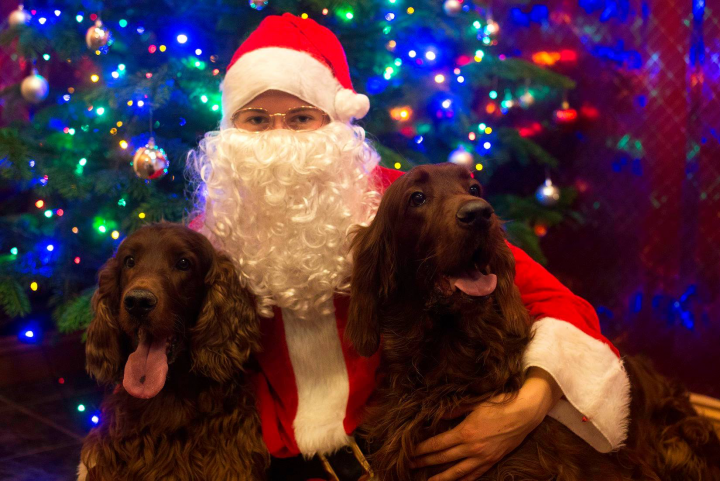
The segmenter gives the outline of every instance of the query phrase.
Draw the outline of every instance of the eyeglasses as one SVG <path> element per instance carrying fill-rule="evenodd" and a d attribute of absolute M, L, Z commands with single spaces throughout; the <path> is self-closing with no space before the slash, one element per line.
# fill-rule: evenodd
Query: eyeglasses
<path fill-rule="evenodd" d="M 239 129 L 251 132 L 262 132 L 270 129 L 274 124 L 274 117 L 281 117 L 284 127 L 296 131 L 310 131 L 319 129 L 329 121 L 329 115 L 323 111 L 315 107 L 309 106 L 302 106 L 290 109 L 285 113 L 281 113 L 271 114 L 266 110 L 262 108 L 248 108 L 239 110 L 234 113 L 232 117 L 233 126 Z"/>

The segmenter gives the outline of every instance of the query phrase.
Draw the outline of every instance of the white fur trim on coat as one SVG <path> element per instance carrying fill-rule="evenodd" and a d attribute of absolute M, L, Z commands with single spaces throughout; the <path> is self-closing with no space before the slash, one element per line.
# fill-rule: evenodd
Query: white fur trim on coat
<path fill-rule="evenodd" d="M 291 310 L 282 309 L 282 316 L 288 350 L 296 383 L 298 399 L 297 411 L 293 424 L 295 437 L 299 450 L 306 456 L 311 456 L 317 453 L 328 454 L 350 443 L 344 428 L 344 424 L 349 396 L 349 377 L 340 339 L 335 313 L 310 320 L 298 319 Z"/>
<path fill-rule="evenodd" d="M 565 395 L 548 414 L 559 421 L 600 452 L 605 453 L 620 448 L 626 439 L 629 420 L 630 386 L 628 377 L 623 364 L 608 345 L 586 334 L 568 322 L 552 318 L 543 318 L 533 324 L 534 337 L 524 355 L 523 362 L 525 369 L 533 366 L 545 369 L 556 381 Z M 583 422 L 583 416 L 588 420 Z"/>
<path fill-rule="evenodd" d="M 328 113 L 333 120 L 348 122 L 352 117 L 360 118 L 366 114 L 369 108 L 369 101 L 366 96 L 344 89 L 327 66 L 307 53 L 280 47 L 268 47 L 251 51 L 240 57 L 227 72 L 221 87 L 223 115 L 220 128 L 231 128 L 231 118 L 234 112 L 262 93 L 268 90 L 279 90 L 296 96 Z M 344 91 L 351 93 L 350 98 Z"/>

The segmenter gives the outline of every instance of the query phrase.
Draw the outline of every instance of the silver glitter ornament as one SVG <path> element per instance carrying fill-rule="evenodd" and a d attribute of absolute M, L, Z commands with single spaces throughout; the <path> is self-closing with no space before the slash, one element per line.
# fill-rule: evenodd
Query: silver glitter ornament
<path fill-rule="evenodd" d="M 169 165 L 169 161 L 164 150 L 156 145 L 153 137 L 151 137 L 146 145 L 138 149 L 135 153 L 133 159 L 133 169 L 137 176 L 146 180 L 155 180 L 163 177 L 167 172 Z"/>

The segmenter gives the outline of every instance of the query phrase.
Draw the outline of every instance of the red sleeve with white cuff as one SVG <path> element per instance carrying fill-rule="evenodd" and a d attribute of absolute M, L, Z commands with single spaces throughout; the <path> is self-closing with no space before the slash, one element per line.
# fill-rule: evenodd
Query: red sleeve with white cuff
<path fill-rule="evenodd" d="M 556 381 L 565 395 L 548 414 L 562 423 L 600 452 L 608 452 L 620 448 L 626 439 L 629 420 L 630 389 L 629 380 L 617 350 L 601 333 L 597 314 L 588 302 L 574 294 L 539 264 L 520 249 L 509 244 L 516 261 L 516 284 L 519 288 L 522 300 L 534 321 L 532 327 L 534 336 L 525 353 L 523 362 L 526 369 L 533 366 L 545 369 Z"/>

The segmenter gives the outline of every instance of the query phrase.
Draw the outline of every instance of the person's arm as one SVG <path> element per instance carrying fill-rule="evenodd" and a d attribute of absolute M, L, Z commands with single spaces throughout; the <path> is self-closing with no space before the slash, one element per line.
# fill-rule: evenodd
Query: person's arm
<path fill-rule="evenodd" d="M 516 261 L 516 283 L 523 302 L 534 320 L 532 327 L 534 335 L 523 357 L 523 363 L 526 369 L 526 380 L 515 398 L 506 402 L 503 395 L 454 413 L 448 417 L 467 415 L 455 428 L 419 443 L 415 452 L 414 467 L 455 463 L 445 471 L 432 477 L 429 481 L 447 481 L 476 479 L 521 443 L 530 432 L 548 415 L 558 420 L 600 452 L 607 452 L 619 448 L 626 438 L 629 410 L 629 381 L 616 348 L 601 334 L 597 315 L 589 303 L 575 295 L 546 270 L 520 249 L 509 244 Z"/>
<path fill-rule="evenodd" d="M 546 270 L 520 249 L 509 244 L 516 261 L 516 275 L 515 282 L 520 292 L 522 300 L 534 320 L 532 327 L 534 336 L 525 353 L 523 360 L 524 366 L 541 368 L 553 378 L 564 395 L 548 414 L 562 423 L 600 452 L 608 452 L 621 447 L 627 435 L 630 395 L 628 378 L 616 348 L 601 334 L 598 318 L 595 311 L 587 301 L 575 295 Z"/>

